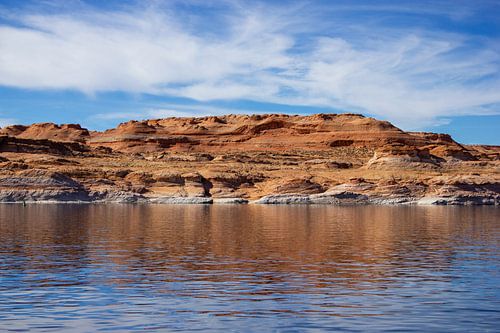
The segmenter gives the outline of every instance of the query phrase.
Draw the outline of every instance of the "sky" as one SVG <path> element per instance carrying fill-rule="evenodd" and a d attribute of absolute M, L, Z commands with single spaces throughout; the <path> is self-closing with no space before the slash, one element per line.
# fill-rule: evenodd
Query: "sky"
<path fill-rule="evenodd" d="M 390 121 L 404 130 L 426 131 L 450 133 L 458 142 L 469 143 L 500 144 L 500 0 L 396 1 L 357 0 L 291 1 L 188 0 L 150 1 L 47 0 L 33 1 L 0 0 L 0 127 L 16 123 L 28 124 L 36 122 L 79 123 L 91 129 L 100 130 L 113 127 L 122 121 L 177 116 L 197 116 L 236 113 L 275 113 L 304 114 L 352 112 Z"/>

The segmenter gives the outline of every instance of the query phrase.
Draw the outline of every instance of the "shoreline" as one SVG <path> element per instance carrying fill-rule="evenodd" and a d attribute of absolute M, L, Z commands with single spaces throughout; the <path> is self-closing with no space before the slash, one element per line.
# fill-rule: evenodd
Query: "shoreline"
<path fill-rule="evenodd" d="M 221 198 L 199 197 L 135 197 L 131 200 L 102 199 L 98 200 L 77 200 L 51 199 L 0 201 L 0 204 L 135 204 L 158 205 L 298 205 L 307 206 L 311 205 L 350 206 L 365 206 L 369 205 L 376 206 L 449 206 L 496 206 L 500 205 L 500 198 L 485 196 L 457 196 L 441 197 L 437 196 L 417 198 L 407 198 L 403 197 L 397 198 L 368 197 L 364 195 L 351 194 L 351 196 L 346 199 L 322 195 L 289 195 L 277 194 L 275 195 L 270 195 L 254 200 L 250 200 L 242 198 Z"/>
<path fill-rule="evenodd" d="M 417 204 L 422 205 L 500 205 L 500 146 L 463 146 L 446 134 L 403 131 L 388 122 L 353 114 L 322 114 L 307 116 L 269 115 L 229 115 L 217 117 L 171 118 L 127 122 L 103 132 L 93 132 L 74 124 L 59 125 L 46 123 L 5 127 L 0 130 L 0 202 L 112 202 L 164 204 L 305 204 L 356 205 L 378 204 L 387 205 Z"/>

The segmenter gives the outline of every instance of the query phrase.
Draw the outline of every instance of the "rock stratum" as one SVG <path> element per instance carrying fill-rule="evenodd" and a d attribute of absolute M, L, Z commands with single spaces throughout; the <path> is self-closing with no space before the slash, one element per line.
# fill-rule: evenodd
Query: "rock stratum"
<path fill-rule="evenodd" d="M 270 114 L 266 115 L 233 115 L 192 118 L 171 118 L 127 122 L 103 132 L 90 131 L 75 124 L 58 125 L 51 123 L 9 126 L 0 129 L 0 202 L 97 202 L 200 203 L 325 204 L 421 204 L 498 205 L 500 201 L 500 146 L 461 145 L 446 134 L 403 131 L 390 123 L 356 114 L 322 114 L 307 116 Z"/>

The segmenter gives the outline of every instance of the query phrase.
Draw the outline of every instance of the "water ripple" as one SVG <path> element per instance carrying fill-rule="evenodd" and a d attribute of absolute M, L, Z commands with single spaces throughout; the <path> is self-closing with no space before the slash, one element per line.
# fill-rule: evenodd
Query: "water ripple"
<path fill-rule="evenodd" d="M 1 205 L 0 210 L 0 331 L 80 332 L 113 331 L 301 331 L 333 330 L 338 331 L 477 332 L 496 331 L 500 325 L 499 259 L 500 229 L 500 209 L 488 207 L 391 207 L 257 206 L 37 205 Z"/>

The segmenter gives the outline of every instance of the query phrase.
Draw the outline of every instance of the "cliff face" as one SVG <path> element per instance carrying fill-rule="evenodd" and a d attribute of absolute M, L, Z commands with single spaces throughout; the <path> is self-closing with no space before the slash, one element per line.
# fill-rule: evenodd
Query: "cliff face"
<path fill-rule="evenodd" d="M 89 142 L 91 146 L 105 146 L 119 151 L 128 152 L 162 151 L 166 149 L 176 151 L 201 151 L 205 152 L 234 151 L 284 151 L 307 150 L 326 151 L 336 147 L 357 147 L 376 148 L 386 145 L 405 145 L 416 147 L 443 145 L 460 149 L 462 148 L 448 136 L 430 133 L 406 133 L 387 122 L 354 114 L 345 114 L 333 115 L 322 114 L 311 116 L 267 115 L 232 115 L 216 117 L 190 118 L 174 118 L 150 120 L 140 122 L 134 121 L 124 123 L 114 129 L 93 135 Z"/>
<path fill-rule="evenodd" d="M 309 116 L 272 115 L 233 115 L 196 118 L 172 118 L 128 122 L 103 132 L 91 132 L 77 125 L 36 124 L 29 126 L 16 125 L 0 129 L 0 201 L 46 200 L 117 201 L 188 202 L 208 203 L 212 200 L 228 202 L 259 199 L 261 203 L 399 203 L 407 202 L 465 204 L 497 204 L 500 196 L 500 146 L 462 146 L 446 134 L 404 132 L 387 122 L 352 114 L 324 114 Z M 34 177 L 48 184 L 55 177 L 47 171 L 74 183 L 67 187 L 35 186 Z M 16 184 L 7 179 L 18 179 Z"/>

